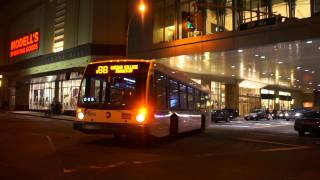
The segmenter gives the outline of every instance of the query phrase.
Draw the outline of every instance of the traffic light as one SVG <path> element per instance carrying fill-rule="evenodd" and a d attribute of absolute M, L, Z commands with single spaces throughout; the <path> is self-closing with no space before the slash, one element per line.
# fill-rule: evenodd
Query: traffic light
<path fill-rule="evenodd" d="M 190 12 L 182 12 L 182 16 L 184 23 L 184 28 L 188 31 L 193 31 L 195 30 L 193 18 Z"/>

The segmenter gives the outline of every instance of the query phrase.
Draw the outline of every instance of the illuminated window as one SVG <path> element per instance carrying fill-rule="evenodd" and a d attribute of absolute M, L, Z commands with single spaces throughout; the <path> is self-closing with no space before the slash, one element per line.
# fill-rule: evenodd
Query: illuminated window
<path fill-rule="evenodd" d="M 56 52 L 63 51 L 64 47 L 64 34 L 65 20 L 66 4 L 66 0 L 56 0 L 55 3 L 55 15 L 54 28 L 53 47 L 53 52 Z"/>

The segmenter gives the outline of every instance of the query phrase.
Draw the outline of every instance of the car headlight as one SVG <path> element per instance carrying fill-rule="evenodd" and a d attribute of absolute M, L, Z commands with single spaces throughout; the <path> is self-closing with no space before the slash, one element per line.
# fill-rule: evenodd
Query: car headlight
<path fill-rule="evenodd" d="M 279 114 L 280 117 L 283 117 L 283 114 Z"/>
<path fill-rule="evenodd" d="M 301 113 L 296 113 L 295 115 L 296 117 L 301 116 Z"/>
<path fill-rule="evenodd" d="M 289 116 L 289 114 L 287 113 L 285 113 L 285 116 Z"/>

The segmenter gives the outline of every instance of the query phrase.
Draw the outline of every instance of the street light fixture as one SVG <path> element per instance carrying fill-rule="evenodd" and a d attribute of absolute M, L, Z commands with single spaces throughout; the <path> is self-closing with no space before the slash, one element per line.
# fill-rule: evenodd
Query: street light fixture
<path fill-rule="evenodd" d="M 142 13 L 144 13 L 146 9 L 146 7 L 144 3 L 142 2 L 140 2 L 139 7 L 139 11 Z"/>
<path fill-rule="evenodd" d="M 132 21 L 136 15 L 136 13 L 135 13 L 131 15 L 128 21 L 126 36 L 127 36 L 126 39 L 126 56 L 128 59 L 128 52 L 129 42 L 129 38 L 130 26 L 132 22 Z M 142 1 L 141 0 L 138 6 L 138 10 L 141 14 L 142 16 L 146 10 L 146 6 L 144 2 Z"/>

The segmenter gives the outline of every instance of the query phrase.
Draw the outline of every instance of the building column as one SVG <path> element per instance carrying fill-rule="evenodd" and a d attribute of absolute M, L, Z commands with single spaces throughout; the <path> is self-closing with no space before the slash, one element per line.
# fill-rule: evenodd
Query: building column
<path fill-rule="evenodd" d="M 59 81 L 55 81 L 55 83 L 54 96 L 53 101 L 57 100 L 55 101 L 59 101 L 60 97 L 62 102 L 62 94 L 59 94 L 59 87 L 60 89 L 59 85 Z M 60 103 L 62 103 L 61 101 Z"/>
<path fill-rule="evenodd" d="M 234 83 L 236 84 L 225 84 L 225 102 L 226 108 L 236 109 L 239 110 L 239 87 L 238 83 Z"/>

